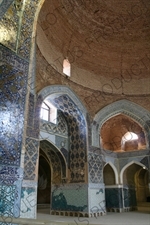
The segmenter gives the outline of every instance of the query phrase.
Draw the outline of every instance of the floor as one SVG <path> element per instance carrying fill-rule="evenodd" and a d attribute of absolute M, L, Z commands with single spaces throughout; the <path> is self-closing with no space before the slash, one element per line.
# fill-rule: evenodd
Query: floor
<path fill-rule="evenodd" d="M 40 209 L 37 214 L 37 219 L 33 220 L 34 219 L 19 219 L 21 218 L 9 220 L 8 222 L 6 219 L 4 223 L 4 218 L 0 217 L 0 224 L 22 225 L 72 225 L 120 225 L 150 225 L 150 212 L 139 212 L 135 211 L 131 212 L 118 213 L 108 212 L 106 216 L 102 216 L 95 218 L 72 217 L 56 216 L 48 214 L 48 209 Z"/>
<path fill-rule="evenodd" d="M 46 221 L 50 220 L 52 223 L 52 221 L 56 222 L 52 225 L 62 222 L 64 222 L 64 224 L 71 225 L 80 225 L 78 224 L 87 225 L 92 225 L 96 224 L 101 225 L 150 225 L 150 213 L 148 212 L 135 212 L 137 211 L 131 212 L 118 213 L 108 212 L 106 216 L 102 216 L 95 218 L 85 218 L 81 217 L 79 218 L 75 217 L 71 217 L 57 216 L 49 215 L 43 210 L 39 210 L 37 217 L 39 221 L 40 220 L 42 219 L 42 220 Z"/>

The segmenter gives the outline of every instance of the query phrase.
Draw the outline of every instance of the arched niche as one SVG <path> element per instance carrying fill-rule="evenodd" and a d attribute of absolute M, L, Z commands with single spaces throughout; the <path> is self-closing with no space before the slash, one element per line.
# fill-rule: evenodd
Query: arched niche
<path fill-rule="evenodd" d="M 137 202 L 147 202 L 149 197 L 149 189 L 148 185 L 149 179 L 149 172 L 145 167 L 143 168 L 142 168 L 136 172 L 135 177 L 136 193 Z"/>
<path fill-rule="evenodd" d="M 148 138 L 150 134 L 149 127 L 148 123 L 149 123 L 150 118 L 150 114 L 149 111 L 148 111 L 142 107 L 130 101 L 126 100 L 119 100 L 105 107 L 101 110 L 95 115 L 92 127 L 92 145 L 97 147 L 101 147 L 100 144 L 100 132 L 103 125 L 106 121 L 113 117 L 121 114 L 126 116 L 132 119 L 133 120 L 142 127 L 145 135 L 146 144 L 146 148 L 150 147 L 149 146 L 149 140 Z"/>
<path fill-rule="evenodd" d="M 123 184 L 124 182 L 124 176 L 123 178 L 125 170 L 131 166 L 134 165 L 138 168 L 136 169 L 136 167 L 134 172 L 137 172 L 138 170 L 138 169 L 143 168 L 143 167 L 147 169 L 145 165 L 137 161 L 132 161 L 130 162 L 123 167 L 120 173 L 120 183 Z M 133 180 L 132 181 L 133 183 Z"/>
<path fill-rule="evenodd" d="M 107 162 L 109 163 L 106 163 L 103 169 L 103 177 L 104 181 L 103 181 L 105 185 L 114 185 L 118 184 L 118 173 L 116 168 L 111 162 Z"/>
<path fill-rule="evenodd" d="M 62 179 L 66 179 L 67 175 L 67 168 L 66 161 L 64 157 L 58 148 L 51 143 L 47 140 L 41 140 L 40 143 L 40 148 L 44 153 L 51 164 L 51 170 L 53 175 L 52 176 L 52 182 L 56 180 L 54 176 L 58 173 L 58 179 L 60 183 Z M 55 170 L 56 168 L 57 170 L 56 172 Z M 57 166 L 56 164 L 57 162 Z M 55 166 L 55 169 L 54 168 Z M 55 175 L 54 174 L 55 172 Z"/>
<path fill-rule="evenodd" d="M 115 116 L 114 116 L 106 121 L 102 126 L 100 132 L 100 145 L 103 149 L 108 150 L 121 152 L 119 151 L 128 151 L 146 149 L 146 144 L 144 130 L 138 123 L 129 117 L 123 114 L 119 114 Z"/>

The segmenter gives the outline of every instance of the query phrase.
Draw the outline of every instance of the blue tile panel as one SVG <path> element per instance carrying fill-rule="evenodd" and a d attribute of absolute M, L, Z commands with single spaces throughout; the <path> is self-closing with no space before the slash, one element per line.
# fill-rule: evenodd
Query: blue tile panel
<path fill-rule="evenodd" d="M 28 63 L 21 59 L 11 51 L 4 47 L 5 46 L 0 45 L 0 59 L 1 63 L 0 72 L 0 118 L 1 123 L 0 124 L 0 163 L 3 164 L 19 166 L 20 162 L 21 149 L 22 145 L 22 140 L 24 125 L 24 113 L 25 107 L 26 91 L 27 81 Z"/>
<path fill-rule="evenodd" d="M 64 186 L 57 188 L 59 187 L 53 187 L 52 194 L 52 205 L 51 209 L 53 210 L 68 211 L 75 211 L 86 212 L 88 211 L 88 207 L 87 188 L 85 185 L 73 185 L 69 186 Z"/>
<path fill-rule="evenodd" d="M 38 157 L 38 153 L 39 141 L 31 138 L 26 138 L 25 149 L 24 167 L 24 179 L 30 180 L 34 180 L 36 175 L 35 167 L 36 167 Z"/>
<path fill-rule="evenodd" d="M 106 201 L 106 208 L 123 208 L 123 201 L 122 192 L 122 188 L 109 188 L 107 189 L 106 187 L 105 191 Z"/>
<path fill-rule="evenodd" d="M 0 216 L 2 216 L 2 215 L 6 217 L 10 217 L 9 218 L 13 217 L 14 213 L 13 211 L 15 199 L 16 195 L 15 197 L 16 191 L 16 186 L 14 185 L 6 186 L 8 185 L 0 185 Z"/>
<path fill-rule="evenodd" d="M 68 95 L 62 95 L 52 100 L 54 105 L 60 110 L 62 111 L 68 125 L 68 129 L 70 141 L 70 147 L 69 151 L 70 153 L 69 162 L 69 166 L 71 174 L 71 182 L 83 182 L 85 179 L 85 172 L 86 152 L 86 147 L 87 149 L 86 142 L 86 125 L 84 116 L 75 104 L 69 97 Z M 81 174 L 80 171 L 84 171 L 84 174 Z"/>
<path fill-rule="evenodd" d="M 133 207 L 137 206 L 136 195 L 136 193 L 135 188 L 123 188 L 124 202 L 124 207 Z"/>

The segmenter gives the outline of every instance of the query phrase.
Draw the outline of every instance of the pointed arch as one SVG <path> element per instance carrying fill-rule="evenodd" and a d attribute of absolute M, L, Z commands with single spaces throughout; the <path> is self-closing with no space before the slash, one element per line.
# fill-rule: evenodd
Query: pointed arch
<path fill-rule="evenodd" d="M 62 95 L 68 95 L 71 99 L 77 106 L 84 116 L 86 119 L 87 111 L 87 110 L 83 104 L 74 92 L 68 87 L 64 85 L 50 85 L 52 86 L 48 86 L 42 89 L 38 94 L 38 99 L 39 97 L 42 101 L 47 97 L 51 95 L 54 99 L 54 97 L 58 97 Z"/>
<path fill-rule="evenodd" d="M 112 162 L 108 161 L 110 162 L 108 162 L 104 165 L 103 170 L 104 171 L 105 166 L 109 165 L 112 169 L 114 171 L 115 179 L 115 183 L 116 185 L 119 184 L 118 176 L 118 172 L 117 169 Z"/>
<path fill-rule="evenodd" d="M 73 183 L 73 181 L 77 182 L 78 181 L 82 182 L 86 180 L 85 172 L 87 159 L 87 150 L 88 142 L 87 144 L 88 136 L 88 122 L 91 120 L 88 120 L 88 116 L 86 108 L 83 105 L 79 99 L 71 89 L 66 86 L 60 85 L 51 85 L 53 86 L 48 86 L 43 89 L 38 93 L 37 100 L 37 108 L 40 107 L 44 99 L 46 99 L 52 103 L 56 108 L 62 112 L 66 121 L 68 126 L 69 138 L 70 139 L 69 144 L 69 159 L 68 168 L 70 168 L 70 174 L 68 179 L 70 179 Z M 76 162 L 76 157 L 81 159 L 80 160 L 80 164 Z M 80 171 L 85 171 L 82 175 Z M 35 110 L 40 112 L 40 109 Z"/>
<path fill-rule="evenodd" d="M 134 164 L 138 165 L 142 167 L 147 167 L 145 165 L 137 161 L 132 161 L 130 162 L 123 167 L 120 173 L 120 183 L 123 184 L 123 176 L 124 172 L 127 168 L 133 164 Z"/>
<path fill-rule="evenodd" d="M 117 115 L 122 114 L 129 117 L 139 124 L 144 129 L 146 141 L 146 147 L 149 148 L 149 142 L 148 138 L 150 134 L 149 128 L 148 124 L 150 120 L 150 112 L 137 104 L 130 101 L 123 99 L 125 100 L 120 100 L 113 103 L 105 107 L 98 112 L 95 116 L 92 127 L 92 145 L 98 147 L 100 147 L 100 131 L 103 124 L 109 119 Z"/>
<path fill-rule="evenodd" d="M 66 161 L 64 157 L 58 148 L 52 143 L 48 140 L 41 140 L 40 143 L 40 147 L 43 151 L 43 149 L 47 151 L 44 151 L 46 155 L 50 160 L 51 162 L 51 160 L 48 154 L 48 150 L 49 151 L 55 152 L 53 153 L 56 154 L 60 162 L 62 172 L 61 170 L 61 176 L 62 180 L 64 178 L 66 178 L 67 174 L 67 166 Z"/>

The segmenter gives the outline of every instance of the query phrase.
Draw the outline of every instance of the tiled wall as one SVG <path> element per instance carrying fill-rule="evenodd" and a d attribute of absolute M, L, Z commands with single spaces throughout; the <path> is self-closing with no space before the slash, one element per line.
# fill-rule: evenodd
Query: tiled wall
<path fill-rule="evenodd" d="M 65 186 L 61 186 L 57 188 L 58 187 L 54 186 L 52 188 L 52 198 L 51 196 L 52 202 L 52 206 L 51 211 L 55 210 L 56 211 L 71 211 L 84 212 L 88 212 L 88 194 L 87 185 L 81 184 L 65 184 Z"/>
<path fill-rule="evenodd" d="M 0 126 L 0 178 L 1 200 L 1 208 L 0 206 L 1 215 L 11 214 L 11 216 L 19 216 L 20 207 L 21 189 L 21 182 L 23 178 L 23 169 L 20 167 L 21 153 L 23 145 L 24 116 L 26 97 L 27 90 L 26 92 L 28 64 L 25 60 L 21 59 L 14 53 L 5 47 L 0 44 L 0 59 L 1 63 L 0 88 L 0 117 L 1 121 Z"/>

